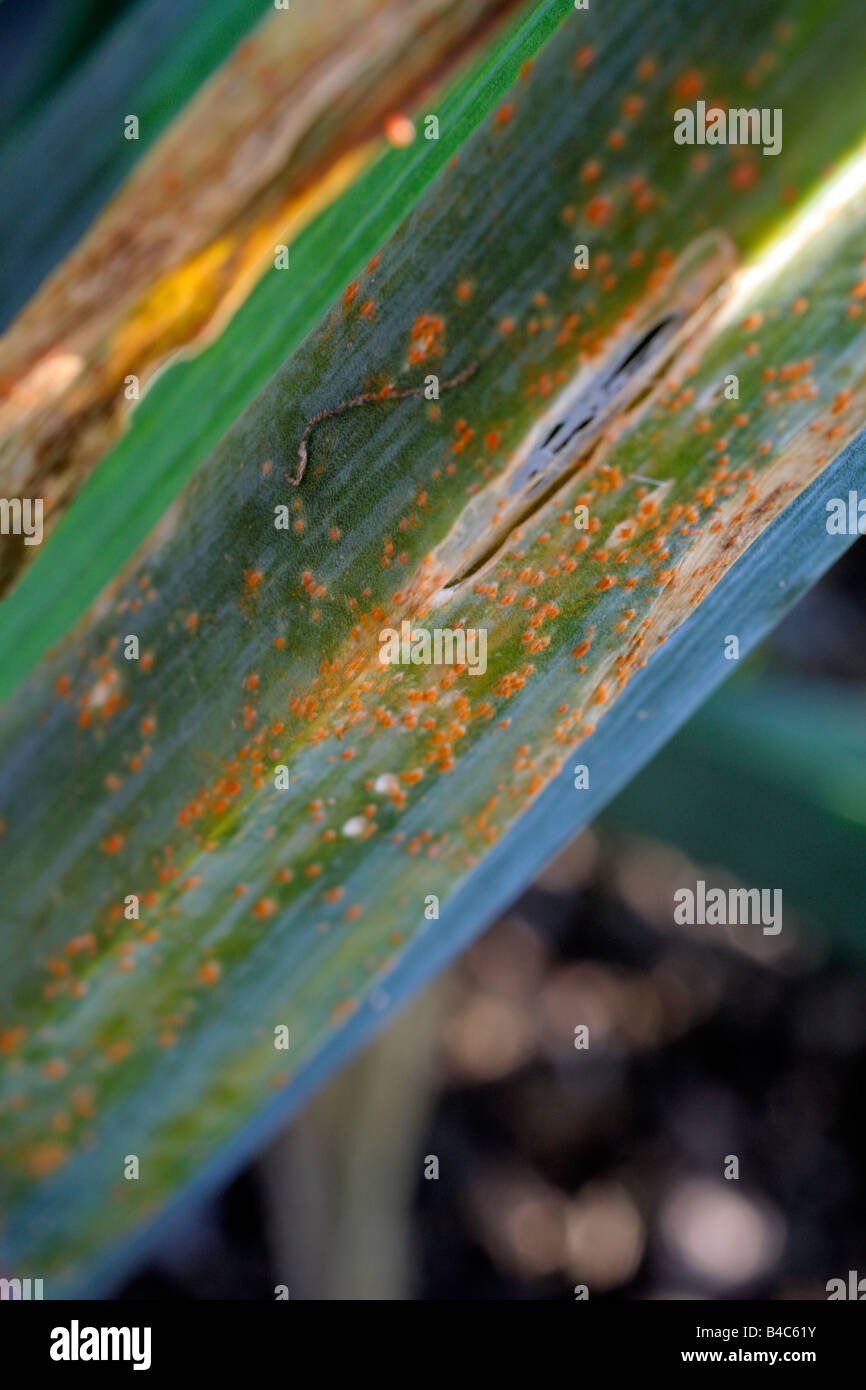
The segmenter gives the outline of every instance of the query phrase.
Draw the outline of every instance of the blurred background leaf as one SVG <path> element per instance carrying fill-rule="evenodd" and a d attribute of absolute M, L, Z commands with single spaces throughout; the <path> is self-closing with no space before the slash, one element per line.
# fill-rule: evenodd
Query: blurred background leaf
<path fill-rule="evenodd" d="M 82 0 L 72 7 L 59 0 L 47 0 L 36 6 L 13 2 L 0 8 L 0 47 L 6 60 L 6 69 L 0 93 L 0 122 L 10 127 L 29 118 L 31 112 L 52 97 L 58 84 L 63 81 L 122 16 L 132 0 Z"/>
<path fill-rule="evenodd" d="M 45 277 L 74 244 L 146 150 L 188 100 L 200 82 L 225 60 L 252 23 L 270 8 L 263 0 L 137 0 L 98 40 L 57 87 L 54 77 L 42 81 L 43 100 L 0 145 L 0 181 L 16 193 L 0 208 L 0 241 L 5 251 L 0 266 L 0 326 L 5 327 Z M 130 112 L 138 115 L 142 131 L 139 142 L 122 139 L 123 119 Z M 65 62 L 63 30 L 51 25 L 51 43 L 58 43 L 57 59 L 49 59 L 48 70 L 55 72 Z"/>
<path fill-rule="evenodd" d="M 784 900 L 810 924 L 861 960 L 866 949 L 863 905 L 866 900 L 866 717 L 861 689 L 842 690 L 828 683 L 797 683 L 778 677 L 752 677 L 726 687 L 705 706 L 610 806 L 603 821 L 672 843 L 705 867 L 721 864 L 741 882 L 771 884 L 783 890 Z"/>

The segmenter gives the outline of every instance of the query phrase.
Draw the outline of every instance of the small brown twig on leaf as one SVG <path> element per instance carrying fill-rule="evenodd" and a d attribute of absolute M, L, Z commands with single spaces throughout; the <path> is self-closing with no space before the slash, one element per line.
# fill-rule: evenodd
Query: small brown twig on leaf
<path fill-rule="evenodd" d="M 364 393 L 342 402 L 333 408 L 318 412 L 307 422 L 298 448 L 299 466 L 295 476 L 288 476 L 288 481 L 294 486 L 298 486 L 303 478 L 307 463 L 307 442 L 312 430 L 319 422 L 337 415 L 350 408 L 373 402 L 382 402 L 424 395 L 426 390 L 425 386 L 396 390 L 390 387 L 384 387 L 381 391 Z M 440 390 L 445 390 L 460 384 L 474 374 L 478 366 L 477 360 L 455 376 L 440 384 Z"/>

